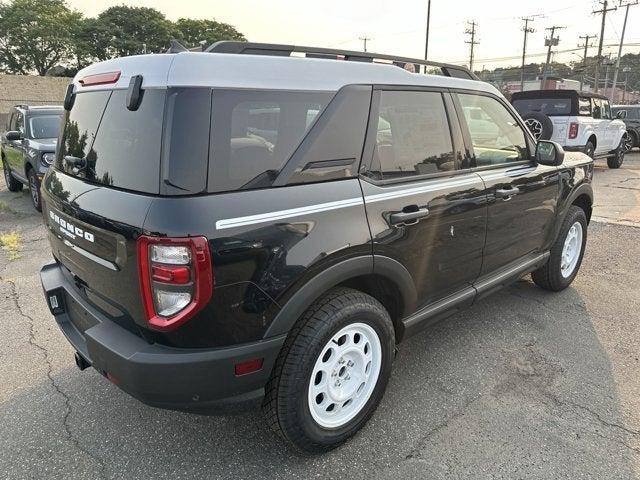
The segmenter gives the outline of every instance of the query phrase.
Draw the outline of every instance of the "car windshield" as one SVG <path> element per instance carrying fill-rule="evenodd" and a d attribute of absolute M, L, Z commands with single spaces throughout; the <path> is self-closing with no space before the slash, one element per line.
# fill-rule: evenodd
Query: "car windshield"
<path fill-rule="evenodd" d="M 52 114 L 33 116 L 29 118 L 29 128 L 33 139 L 57 138 L 60 125 L 60 121 L 62 114 Z"/>
<path fill-rule="evenodd" d="M 571 115 L 571 98 L 532 98 L 528 99 L 524 98 L 515 100 L 512 102 L 514 107 L 518 112 L 521 115 L 531 112 L 539 112 L 549 116 Z"/>

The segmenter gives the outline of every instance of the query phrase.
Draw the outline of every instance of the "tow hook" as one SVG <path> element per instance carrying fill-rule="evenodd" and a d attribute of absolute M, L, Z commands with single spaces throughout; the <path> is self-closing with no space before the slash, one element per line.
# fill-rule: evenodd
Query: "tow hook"
<path fill-rule="evenodd" d="M 74 356 L 76 365 L 81 371 L 91 366 L 91 364 L 83 357 L 78 353 L 76 352 Z"/>

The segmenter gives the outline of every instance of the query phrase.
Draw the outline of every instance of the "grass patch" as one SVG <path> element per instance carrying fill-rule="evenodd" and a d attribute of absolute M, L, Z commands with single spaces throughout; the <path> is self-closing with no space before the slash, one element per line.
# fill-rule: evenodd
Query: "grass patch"
<path fill-rule="evenodd" d="M 6 212 L 14 214 L 17 213 L 16 211 L 7 204 L 4 202 L 0 201 L 0 212 Z"/>
<path fill-rule="evenodd" d="M 1 233 L 0 236 L 0 247 L 7 252 L 10 259 L 14 260 L 20 257 L 19 253 L 21 246 L 21 240 L 20 236 L 17 232 Z"/>

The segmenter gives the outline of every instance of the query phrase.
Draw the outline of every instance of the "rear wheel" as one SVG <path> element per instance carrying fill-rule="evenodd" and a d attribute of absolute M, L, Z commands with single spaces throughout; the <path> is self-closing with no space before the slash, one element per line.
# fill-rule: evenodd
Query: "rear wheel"
<path fill-rule="evenodd" d="M 356 290 L 341 288 L 332 290 L 312 304 L 291 332 L 277 361 L 266 391 L 263 408 L 267 421 L 276 432 L 301 452 L 318 453 L 337 447 L 357 432 L 371 417 L 383 395 L 391 372 L 395 345 L 393 325 L 385 308 L 372 297 Z"/>
<path fill-rule="evenodd" d="M 614 154 L 607 158 L 607 163 L 608 167 L 612 169 L 616 169 L 621 167 L 623 163 L 626 150 L 625 144 L 626 140 L 626 134 L 621 140 L 619 145 Z"/>
<path fill-rule="evenodd" d="M 9 191 L 14 192 L 18 192 L 22 190 L 23 186 L 21 182 L 14 178 L 10 171 L 9 167 L 5 161 L 3 161 L 3 171 L 6 185 Z"/>
<path fill-rule="evenodd" d="M 539 286 L 547 290 L 558 291 L 565 289 L 571 284 L 578 272 L 583 258 L 587 235 L 587 220 L 584 210 L 574 205 L 570 207 L 557 238 L 551 249 L 549 259 L 545 265 L 532 273 L 532 279 Z"/>
<path fill-rule="evenodd" d="M 41 212 L 42 208 L 41 205 L 40 186 L 40 182 L 33 168 L 30 168 L 27 173 L 29 189 L 32 202 L 33 205 L 36 210 Z"/>
<path fill-rule="evenodd" d="M 593 159 L 594 157 L 595 147 L 592 141 L 590 139 L 585 146 L 584 151 L 584 153 Z"/>

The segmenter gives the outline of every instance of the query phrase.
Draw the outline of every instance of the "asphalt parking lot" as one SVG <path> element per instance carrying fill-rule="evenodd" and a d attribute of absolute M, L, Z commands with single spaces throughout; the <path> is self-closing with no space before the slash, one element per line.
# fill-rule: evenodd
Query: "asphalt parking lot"
<path fill-rule="evenodd" d="M 5 245 L 0 252 L 0 326 L 0 477 L 9 478 L 412 478 L 560 478 L 627 479 L 640 477 L 640 228 L 640 153 L 632 154 L 619 171 L 608 170 L 600 161 L 595 173 L 596 204 L 583 267 L 572 287 L 559 294 L 544 293 L 527 278 L 402 345 L 387 393 L 377 413 L 361 433 L 343 447 L 322 457 L 300 457 L 291 453 L 268 429 L 258 412 L 224 416 L 198 416 L 149 408 L 123 393 L 92 369 L 80 373 L 73 361 L 73 351 L 55 325 L 41 294 L 38 271 L 51 257 L 39 215 L 32 209 L 27 192 L 11 194 L 0 181 L 0 238 Z"/>

